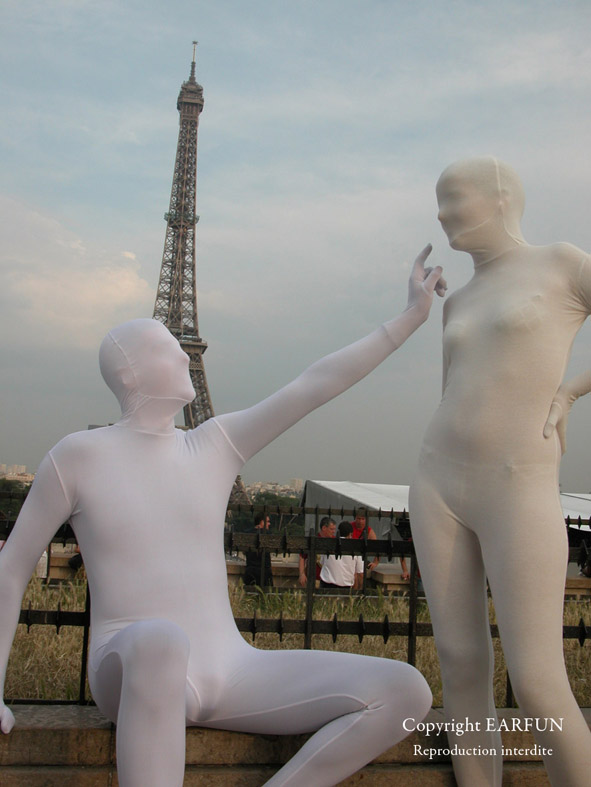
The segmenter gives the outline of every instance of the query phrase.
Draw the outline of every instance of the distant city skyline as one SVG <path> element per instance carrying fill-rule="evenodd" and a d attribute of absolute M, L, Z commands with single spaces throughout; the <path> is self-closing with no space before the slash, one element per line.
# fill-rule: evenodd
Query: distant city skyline
<path fill-rule="evenodd" d="M 0 451 L 8 461 L 36 469 L 46 451 L 65 434 L 118 419 L 118 405 L 100 378 L 96 354 L 103 335 L 115 324 L 152 313 L 161 258 L 178 128 L 176 96 L 189 73 L 193 39 L 197 39 L 197 80 L 204 86 L 205 106 L 199 124 L 197 275 L 200 333 L 209 346 L 203 361 L 217 414 L 250 405 L 286 383 L 317 358 L 357 339 L 405 307 L 407 275 L 414 255 L 430 240 L 452 291 L 470 278 L 471 258 L 450 250 L 436 219 L 434 185 L 442 169 L 460 156 L 492 153 L 512 164 L 523 178 L 527 201 L 523 227 L 528 242 L 542 244 L 565 240 L 591 250 L 591 228 L 587 216 L 591 187 L 591 162 L 588 156 L 591 6 L 578 0 L 552 4 L 459 0 L 451 4 L 340 0 L 241 3 L 237 0 L 86 2 L 32 0 L 0 7 L 0 57 L 3 73 L 0 144 L 5 164 L 0 203 L 4 217 L 0 258 Z M 293 428 L 244 466 L 244 480 L 301 478 L 409 484 L 424 430 L 441 396 L 441 302 L 427 324 L 367 379 Z M 574 405 L 561 477 L 563 491 L 591 492 L 588 445 L 591 428 L 591 396 Z M 591 328 L 586 325 L 575 345 L 569 369 L 578 372 L 590 365 Z"/>

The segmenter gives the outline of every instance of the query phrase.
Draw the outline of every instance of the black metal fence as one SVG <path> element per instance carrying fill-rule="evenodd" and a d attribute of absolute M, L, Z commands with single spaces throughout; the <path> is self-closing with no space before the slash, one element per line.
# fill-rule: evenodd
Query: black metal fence
<path fill-rule="evenodd" d="M 303 618 L 287 619 L 281 614 L 273 618 L 259 618 L 255 611 L 251 617 L 235 617 L 236 625 L 241 632 L 250 633 L 255 640 L 258 633 L 276 633 L 280 641 L 285 634 L 299 634 L 304 636 L 304 648 L 311 649 L 314 635 L 330 635 L 335 643 L 339 636 L 356 636 L 360 643 L 368 636 L 379 636 L 386 642 L 394 636 L 407 638 L 407 663 L 415 665 L 418 637 L 433 637 L 432 624 L 417 621 L 418 604 L 425 603 L 418 590 L 418 569 L 412 542 L 391 536 L 394 528 L 407 533 L 408 518 L 406 513 L 370 511 L 370 516 L 386 520 L 391 526 L 388 538 L 374 540 L 367 539 L 367 529 L 363 539 L 320 538 L 315 535 L 299 536 L 261 531 L 253 533 L 234 532 L 231 527 L 224 534 L 226 553 L 254 550 L 284 555 L 306 553 L 309 567 L 314 567 L 320 555 L 361 555 L 365 561 L 374 556 L 390 561 L 405 557 L 411 557 L 410 580 L 406 594 L 409 602 L 406 620 L 390 621 L 387 615 L 380 621 L 366 621 L 361 614 L 357 620 L 339 619 L 336 612 L 331 620 L 318 620 L 313 617 L 315 599 L 329 592 L 316 589 L 315 571 L 307 570 L 307 586 L 299 592 L 305 593 L 305 613 Z M 87 704 L 86 687 L 86 673 L 90 624 L 90 596 L 87 588 L 85 610 L 79 611 L 46 610 L 27 608 L 21 610 L 19 622 L 29 629 L 33 625 L 53 625 L 58 633 L 62 626 L 83 626 L 79 692 L 78 700 L 49 700 L 47 704 Z M 317 530 L 321 517 L 355 517 L 360 509 L 288 508 L 231 506 L 229 512 L 254 514 L 257 510 L 266 515 L 294 515 L 303 513 L 314 516 Z M 591 635 L 591 629 L 581 618 L 577 626 L 563 626 L 563 639 L 577 639 L 581 647 Z M 65 524 L 58 530 L 51 543 L 75 543 L 75 537 L 69 525 Z M 14 523 L 10 520 L 0 521 L 0 540 L 7 537 Z M 580 547 L 571 549 L 571 559 L 576 560 L 580 550 L 588 550 L 588 546 L 582 537 Z M 506 705 L 510 708 L 514 703 L 510 682 L 507 676 Z M 490 624 L 492 638 L 499 638 L 498 626 Z M 364 588 L 351 594 L 372 595 L 364 583 Z M 261 577 L 261 585 L 256 592 L 270 592 L 265 587 L 264 577 Z M 587 532 L 580 529 L 584 522 L 579 520 L 578 529 L 582 536 Z M 15 703 L 33 700 L 10 700 Z M 264 572 L 265 559 L 261 559 L 261 564 Z M 567 526 L 574 524 L 567 520 Z"/>

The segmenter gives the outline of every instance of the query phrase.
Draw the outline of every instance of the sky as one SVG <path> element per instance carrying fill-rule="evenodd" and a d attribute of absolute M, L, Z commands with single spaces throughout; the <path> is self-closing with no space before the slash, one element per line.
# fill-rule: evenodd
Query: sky
<path fill-rule="evenodd" d="M 436 218 L 435 182 L 446 165 L 465 156 L 492 154 L 512 164 L 523 179 L 527 201 L 522 230 L 531 244 L 565 240 L 591 251 L 589 129 L 591 125 L 591 5 L 585 0 L 490 0 L 414 0 L 167 0 L 4 0 L 0 6 L 1 121 L 0 242 L 0 463 L 25 464 L 34 471 L 47 450 L 65 434 L 118 419 L 118 405 L 98 374 L 97 349 L 104 334 L 117 323 L 152 314 L 161 260 L 178 129 L 177 94 L 189 74 L 193 39 L 198 40 L 196 75 L 206 98 L 199 125 L 197 279 L 200 334 L 209 344 L 204 361 L 215 410 L 220 413 L 249 406 L 289 381 L 316 359 L 360 337 L 405 308 L 407 276 L 414 256 L 429 241 L 453 291 L 471 278 L 471 257 L 451 250 Z M 407 484 L 411 481 L 424 430 L 441 397 L 441 304 L 437 302 L 428 323 L 371 376 L 297 425 L 245 465 L 244 480 L 287 481 L 292 478 Z M 590 492 L 591 396 L 574 405 L 561 472 L 562 491 Z M 591 330 L 585 325 L 575 343 L 569 371 L 583 371 L 590 363 Z"/>

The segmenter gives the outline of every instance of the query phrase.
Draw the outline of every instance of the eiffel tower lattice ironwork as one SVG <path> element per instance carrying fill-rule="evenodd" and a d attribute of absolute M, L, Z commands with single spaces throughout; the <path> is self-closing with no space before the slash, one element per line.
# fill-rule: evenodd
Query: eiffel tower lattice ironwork
<path fill-rule="evenodd" d="M 208 344 L 200 337 L 198 327 L 195 253 L 195 230 L 199 217 L 196 213 L 197 142 L 199 117 L 204 105 L 203 89 L 195 79 L 196 51 L 197 42 L 193 42 L 193 56 L 189 79 L 182 84 L 177 103 L 180 116 L 180 123 L 169 210 L 165 215 L 167 225 L 162 262 L 154 309 L 153 317 L 164 323 L 190 358 L 190 373 L 196 393 L 195 400 L 184 407 L 184 419 L 186 428 L 194 428 L 215 414 L 213 408 L 203 363 L 203 356 Z M 238 475 L 232 492 L 231 503 L 249 503 L 243 482 Z"/>

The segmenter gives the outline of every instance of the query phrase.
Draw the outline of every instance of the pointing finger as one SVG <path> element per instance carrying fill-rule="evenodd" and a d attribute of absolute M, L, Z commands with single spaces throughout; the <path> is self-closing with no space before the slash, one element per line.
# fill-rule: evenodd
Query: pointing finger
<path fill-rule="evenodd" d="M 424 278 L 424 264 L 426 260 L 430 254 L 432 250 L 432 244 L 429 243 L 417 256 L 414 262 L 411 274 L 412 278 L 418 279 L 422 281 Z"/>

